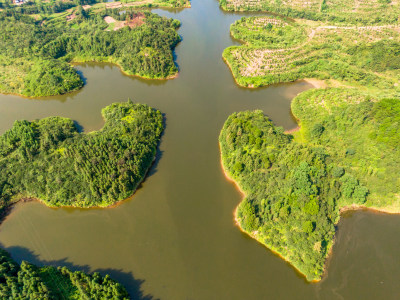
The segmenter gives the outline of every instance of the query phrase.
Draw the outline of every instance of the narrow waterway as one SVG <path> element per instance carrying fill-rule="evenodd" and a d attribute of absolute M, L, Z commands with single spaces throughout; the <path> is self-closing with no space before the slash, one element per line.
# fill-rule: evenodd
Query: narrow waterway
<path fill-rule="evenodd" d="M 158 158 L 147 179 L 132 198 L 113 209 L 50 209 L 37 202 L 19 203 L 0 227 L 0 244 L 10 252 L 17 261 L 25 260 L 40 264 L 64 265 L 81 270 L 108 273 L 127 286 L 132 297 L 150 299 L 397 299 L 400 294 L 400 261 L 397 256 L 400 245 L 400 216 L 359 212 L 347 214 L 340 224 L 337 240 L 326 278 L 321 283 L 309 284 L 288 264 L 242 233 L 234 226 L 233 211 L 242 198 L 233 185 L 225 179 L 220 166 L 218 136 L 225 120 L 232 112 L 250 109 L 261 109 L 278 125 L 290 130 L 297 125 L 290 115 L 290 103 L 295 94 L 312 87 L 304 82 L 285 84 L 254 90 L 243 89 L 236 86 L 229 70 L 221 58 L 223 49 L 235 43 L 229 36 L 229 25 L 244 15 L 222 12 L 216 0 L 193 0 L 191 9 L 172 11 L 158 10 L 154 12 L 178 19 L 183 23 L 179 33 L 183 39 L 176 50 L 180 73 L 177 79 L 166 81 L 148 81 L 124 76 L 117 67 L 107 64 L 87 64 L 76 66 L 88 82 L 82 90 L 67 95 L 37 100 L 11 96 L 0 95 L 0 133 L 8 130 L 16 119 L 33 119 L 56 115 L 68 117 L 78 121 L 85 132 L 102 128 L 101 109 L 112 102 L 131 100 L 148 104 L 162 111 L 166 118 L 166 129 L 159 148 Z"/>

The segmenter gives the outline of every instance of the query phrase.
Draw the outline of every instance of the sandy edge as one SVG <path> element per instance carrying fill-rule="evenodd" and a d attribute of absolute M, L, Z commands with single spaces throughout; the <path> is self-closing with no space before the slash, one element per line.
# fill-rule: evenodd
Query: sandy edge
<path fill-rule="evenodd" d="M 289 264 L 297 273 L 306 278 L 305 274 L 304 274 L 298 269 L 285 257 L 280 253 L 270 248 L 260 240 L 256 234 L 251 233 L 244 231 L 241 227 L 237 217 L 237 211 L 240 204 L 247 196 L 245 192 L 235 180 L 231 176 L 224 166 L 222 159 L 222 155 L 221 146 L 219 142 L 220 159 L 220 163 L 223 173 L 225 177 L 229 182 L 233 183 L 236 189 L 241 193 L 243 197 L 240 202 L 236 207 L 233 212 L 234 222 L 241 232 L 249 236 L 254 239 L 263 246 Z M 400 210 L 392 210 L 384 208 L 371 207 L 367 207 L 363 205 L 358 205 L 354 204 L 339 208 L 339 213 L 340 217 L 338 222 L 335 226 L 340 222 L 341 217 L 343 213 L 350 211 L 371 211 L 376 213 L 395 214 L 400 214 Z M 335 230 L 334 239 L 333 239 L 331 247 L 328 252 L 323 269 L 323 272 L 319 280 L 306 281 L 313 283 L 318 283 L 326 278 L 328 273 L 327 268 L 331 259 L 333 255 L 333 248 L 335 244 L 336 238 L 337 230 Z"/>
<path fill-rule="evenodd" d="M 306 82 L 310 84 L 315 88 L 327 88 L 328 86 L 328 85 L 325 80 L 322 80 L 314 78 L 303 78 L 305 79 L 298 80 L 295 82 L 300 81 Z"/>

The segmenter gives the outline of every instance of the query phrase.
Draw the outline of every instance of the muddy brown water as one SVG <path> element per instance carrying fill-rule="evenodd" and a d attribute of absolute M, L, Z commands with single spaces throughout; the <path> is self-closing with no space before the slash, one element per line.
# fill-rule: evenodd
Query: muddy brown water
<path fill-rule="evenodd" d="M 322 282 L 310 284 L 288 264 L 242 233 L 234 226 L 233 211 L 242 198 L 234 185 L 226 180 L 221 169 L 218 145 L 218 136 L 225 120 L 232 112 L 250 109 L 261 109 L 277 124 L 287 129 L 295 128 L 296 124 L 290 113 L 290 102 L 295 95 L 312 87 L 303 82 L 273 86 L 254 90 L 243 89 L 236 86 L 228 68 L 221 59 L 223 48 L 236 43 L 229 37 L 229 25 L 246 14 L 226 13 L 220 10 L 216 0 L 193 0 L 191 9 L 173 11 L 157 10 L 160 14 L 182 20 L 182 26 L 178 33 L 184 38 L 175 51 L 180 71 L 179 78 L 167 81 L 148 81 L 124 76 L 117 67 L 106 64 L 85 64 L 76 66 L 88 82 L 82 90 L 67 95 L 42 99 L 27 99 L 15 96 L 0 95 L 0 133 L 8 130 L 16 119 L 33 119 L 56 115 L 73 118 L 87 132 L 102 128 L 103 122 L 100 113 L 101 109 L 110 103 L 130 98 L 161 110 L 166 115 L 166 129 L 160 145 L 157 160 L 148 177 L 133 197 L 113 209 L 50 209 L 37 202 L 20 203 L 0 226 L 0 243 L 17 261 L 26 260 L 39 264 L 65 265 L 77 270 L 107 272 L 126 286 L 133 298 L 143 299 L 398 299 L 400 295 L 400 260 L 398 256 L 400 245 L 400 216 L 363 212 L 347 213 L 340 223 L 337 239 L 328 268 L 328 273 Z"/>

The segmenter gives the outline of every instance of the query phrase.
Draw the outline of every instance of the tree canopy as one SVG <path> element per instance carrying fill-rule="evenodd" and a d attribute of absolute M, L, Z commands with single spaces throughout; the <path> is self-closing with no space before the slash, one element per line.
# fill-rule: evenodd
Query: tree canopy
<path fill-rule="evenodd" d="M 7 10 L 0 12 L 0 34 L 2 41 L 0 45 L 0 92 L 19 94 L 32 97 L 58 95 L 78 89 L 83 86 L 83 81 L 76 71 L 70 64 L 71 62 L 102 61 L 117 63 L 127 74 L 150 78 L 164 79 L 176 75 L 177 71 L 172 52 L 180 38 L 176 31 L 180 25 L 179 21 L 163 17 L 147 12 L 140 12 L 140 22 L 131 23 L 118 30 L 109 30 L 108 25 L 104 20 L 104 16 L 111 15 L 126 22 L 136 13 L 131 9 L 120 16 L 118 9 L 86 12 L 81 7 L 74 12 L 74 19 L 68 21 L 66 17 L 49 18 L 39 21 L 30 16 Z"/>
<path fill-rule="evenodd" d="M 374 99 L 363 94 L 356 90 L 336 89 L 310 90 L 299 95 L 292 103 L 292 112 L 300 120 L 301 130 L 293 135 L 285 134 L 282 128 L 277 127 L 260 111 L 249 111 L 232 114 L 225 123 L 220 135 L 220 143 L 223 166 L 231 178 L 237 182 L 246 195 L 237 210 L 236 216 L 241 228 L 269 248 L 280 254 L 311 281 L 320 279 L 324 271 L 325 261 L 332 246 L 340 209 L 352 205 L 359 205 L 392 211 L 400 211 L 398 204 L 400 154 L 397 146 L 399 125 L 395 120 L 399 118 L 399 99 Z"/>
<path fill-rule="evenodd" d="M 129 299 L 129 296 L 125 288 L 120 284 L 112 279 L 107 275 L 103 277 L 98 273 L 88 274 L 78 271 L 74 272 L 65 267 L 38 267 L 25 261 L 22 262 L 21 265 L 17 264 L 5 250 L 0 249 L 0 295 L 1 299 L 55 299 Z"/>
<path fill-rule="evenodd" d="M 1 209 L 5 208 L 12 202 L 22 198 L 33 198 L 42 200 L 48 206 L 59 206 L 90 207 L 96 206 L 105 207 L 132 195 L 150 167 L 156 155 L 156 150 L 163 128 L 163 118 L 160 111 L 155 110 L 146 105 L 126 102 L 112 104 L 101 111 L 106 124 L 100 131 L 87 133 L 79 133 L 73 121 L 67 118 L 51 117 L 34 121 L 21 120 L 15 122 L 13 127 L 0 137 L 0 189 Z"/>

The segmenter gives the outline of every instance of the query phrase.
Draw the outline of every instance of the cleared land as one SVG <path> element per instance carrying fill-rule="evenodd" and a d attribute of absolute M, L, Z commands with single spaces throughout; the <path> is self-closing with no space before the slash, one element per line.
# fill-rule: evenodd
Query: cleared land
<path fill-rule="evenodd" d="M 396 25 L 356 26 L 346 26 L 322 25 L 318 22 L 305 22 L 300 20 L 293 22 L 265 17 L 242 18 L 231 26 L 231 32 L 232 36 L 244 42 L 244 46 L 233 46 L 225 49 L 223 56 L 231 69 L 236 80 L 239 85 L 249 87 L 257 87 L 282 82 L 288 82 L 306 78 L 328 79 L 335 80 L 335 85 L 355 86 L 379 93 L 384 90 L 386 96 L 394 95 L 399 92 L 397 85 L 400 78 L 397 71 L 400 67 L 400 27 Z"/>
<path fill-rule="evenodd" d="M 325 21 L 334 23 L 347 22 L 355 24 L 363 24 L 386 23 L 397 24 L 400 13 L 400 3 L 396 0 L 317 0 L 295 0 L 291 1 L 279 0 L 220 0 L 220 6 L 226 10 L 235 11 L 261 11 L 277 13 L 282 15 L 296 18 L 300 18 L 318 21 Z"/>
<path fill-rule="evenodd" d="M 122 21 L 115 20 L 113 17 L 109 16 L 104 17 L 104 21 L 110 26 L 106 29 L 107 31 L 112 30 L 116 31 L 118 30 L 125 27 L 130 27 L 131 29 L 142 25 L 146 23 L 145 22 L 146 16 L 141 12 L 137 12 L 139 13 L 134 13 L 126 18 L 126 20 Z"/>

